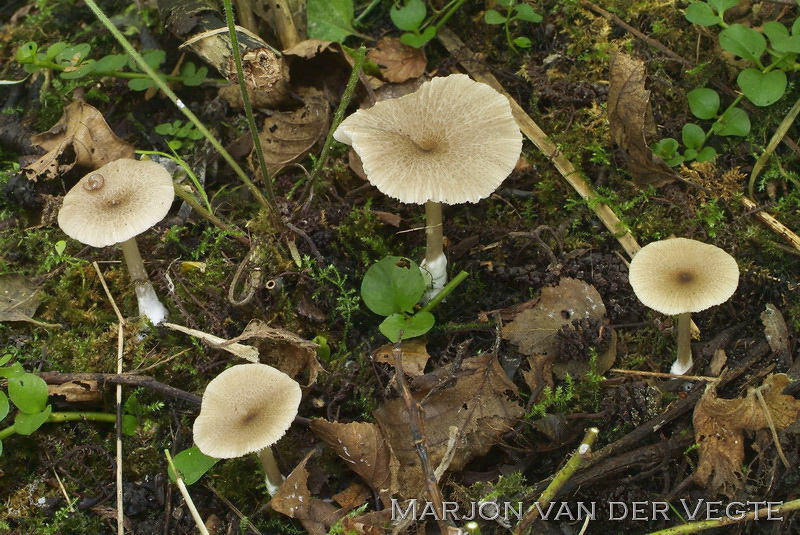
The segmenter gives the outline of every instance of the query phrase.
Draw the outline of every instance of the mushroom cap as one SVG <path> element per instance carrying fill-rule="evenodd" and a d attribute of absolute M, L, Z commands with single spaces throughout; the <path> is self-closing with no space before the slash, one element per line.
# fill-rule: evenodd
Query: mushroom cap
<path fill-rule="evenodd" d="M 86 175 L 65 195 L 62 206 L 58 214 L 58 224 L 67 235 L 82 243 L 96 247 L 102 247 L 126 241 L 150 228 L 166 216 L 174 198 L 174 192 L 171 174 L 162 166 L 155 162 L 129 159 L 120 159 L 111 162 Z"/>
<path fill-rule="evenodd" d="M 650 243 L 637 252 L 630 264 L 629 281 L 636 295 L 643 304 L 663 314 L 674 315 L 689 312 L 698 312 L 727 301 L 738 287 L 739 270 L 735 259 L 721 248 L 695 240 L 683 238 L 674 238 Z"/>
<path fill-rule="evenodd" d="M 380 101 L 370 108 L 357 111 L 342 122 L 333 135 L 336 140 L 352 146 L 361 159 L 368 180 L 386 195 L 407 203 L 423 204 L 430 201 L 452 204 L 475 202 L 490 195 L 514 169 L 521 153 L 522 136 L 512 113 L 508 99 L 488 85 L 473 81 L 467 75 L 456 74 L 427 81 L 414 93 L 395 99 Z"/>
<path fill-rule="evenodd" d="M 236 365 L 222 372 L 209 383 L 202 398 L 201 410 L 193 426 L 194 441 L 202 453 L 216 458 L 234 458 L 266 448 L 278 441 L 290 426 L 297 414 L 302 395 L 299 384 L 287 375 L 271 366 L 256 363 Z"/>

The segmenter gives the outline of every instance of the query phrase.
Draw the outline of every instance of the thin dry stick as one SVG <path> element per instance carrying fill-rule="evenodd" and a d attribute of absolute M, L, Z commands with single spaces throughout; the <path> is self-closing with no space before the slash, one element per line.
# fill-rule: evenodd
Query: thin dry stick
<path fill-rule="evenodd" d="M 442 535 L 448 535 L 449 528 L 444 518 L 443 497 L 428 455 L 427 440 L 424 429 L 423 408 L 414 399 L 405 381 L 402 363 L 402 352 L 399 340 L 393 349 L 394 364 L 397 384 L 409 414 L 409 425 L 411 433 L 421 464 L 422 469 L 425 476 L 427 491 L 436 512 L 437 521 Z"/>
<path fill-rule="evenodd" d="M 181 475 L 175 467 L 171 456 L 168 450 L 166 448 L 164 451 L 169 467 L 175 475 L 177 485 L 181 493 L 193 519 L 199 531 L 203 535 L 209 535 L 209 533 L 195 506 Z"/>
<path fill-rule="evenodd" d="M 800 237 L 787 227 L 771 215 L 765 212 L 758 207 L 755 202 L 746 197 L 742 197 L 741 202 L 748 211 L 753 211 L 756 218 L 766 225 L 772 230 L 786 240 L 796 250 L 800 251 Z"/>
<path fill-rule="evenodd" d="M 506 91 L 500 83 L 466 45 L 451 31 L 446 28 L 440 28 L 437 36 L 445 47 L 462 65 L 475 80 L 485 83 L 506 96 L 509 100 L 513 115 L 522 131 L 554 165 L 564 178 L 587 203 L 604 225 L 616 238 L 631 258 L 641 248 L 630 231 L 626 228 L 608 205 L 601 202 L 593 188 L 567 158 L 563 156 L 557 146 L 549 140 L 546 134 L 536 123 Z"/>
<path fill-rule="evenodd" d="M 655 532 L 651 532 L 647 535 L 676 535 L 694 533 L 729 525 L 751 521 L 755 519 L 767 519 L 776 520 L 786 518 L 768 515 L 779 515 L 793 511 L 800 510 L 800 499 L 783 503 L 780 505 L 770 506 L 751 512 L 741 516 L 731 516 L 720 519 L 692 522 Z"/>
<path fill-rule="evenodd" d="M 124 535 L 123 487 L 122 484 L 122 393 L 121 386 L 119 383 L 116 387 L 116 484 L 117 510 L 117 531 L 118 535 Z M 122 373 L 122 364 L 124 344 L 124 327 L 125 321 L 108 287 L 96 260 L 93 264 L 106 294 L 118 319 L 118 330 L 117 361 L 116 372 L 118 375 Z"/>
<path fill-rule="evenodd" d="M 748 188 L 748 192 L 751 198 L 755 198 L 754 191 L 755 181 L 772 154 L 785 136 L 793 124 L 798 114 L 800 114 L 800 99 L 798 99 L 779 125 L 769 142 L 765 150 L 759 157 L 754 166 L 749 179 Z"/>
<path fill-rule="evenodd" d="M 755 389 L 756 397 L 764 413 L 776 447 L 779 456 L 787 469 L 791 466 L 782 449 L 775 425 L 770 412 L 769 408 L 766 403 L 761 392 L 761 387 Z"/>
<path fill-rule="evenodd" d="M 513 532 L 516 535 L 524 535 L 528 533 L 531 525 L 537 518 L 541 509 L 546 509 L 556 496 L 558 492 L 567 482 L 580 466 L 585 458 L 589 457 L 592 445 L 596 439 L 599 433 L 599 429 L 595 427 L 591 427 L 586 433 L 580 445 L 563 467 L 556 473 L 551 482 L 538 499 L 527 511 Z"/>
<path fill-rule="evenodd" d="M 655 377 L 669 379 L 673 379 L 690 380 L 712 382 L 719 380 L 719 377 L 672 374 L 668 373 L 632 370 L 612 368 L 608 371 L 618 373 L 632 375 Z"/>

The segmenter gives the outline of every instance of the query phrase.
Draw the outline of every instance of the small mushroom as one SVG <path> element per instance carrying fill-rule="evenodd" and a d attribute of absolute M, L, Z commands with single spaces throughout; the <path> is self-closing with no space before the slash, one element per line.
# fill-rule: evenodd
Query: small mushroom
<path fill-rule="evenodd" d="M 273 496 L 284 479 L 275 461 L 271 448 L 286 432 L 297 414 L 302 395 L 299 384 L 284 373 L 268 365 L 255 363 L 232 366 L 213 379 L 207 386 L 202 399 L 201 410 L 193 426 L 194 441 L 202 453 L 215 458 L 235 458 L 257 451 L 265 472 L 268 491 Z"/>
<path fill-rule="evenodd" d="M 383 193 L 406 203 L 425 204 L 426 220 L 426 255 L 422 265 L 430 275 L 431 285 L 425 298 L 430 299 L 438 293 L 447 281 L 446 258 L 443 251 L 442 204 L 474 203 L 490 195 L 513 170 L 521 154 L 522 137 L 507 98 L 486 84 L 473 81 L 466 75 L 456 74 L 427 81 L 414 93 L 395 99 L 378 102 L 372 108 L 359 110 L 344 120 L 334 133 L 334 139 L 352 146 L 361 159 L 368 180 Z"/>
<path fill-rule="evenodd" d="M 174 198 L 174 189 L 171 175 L 163 166 L 151 161 L 139 161 L 131 159 L 120 159 L 111 162 L 84 176 L 66 195 L 58 215 L 58 225 L 70 237 L 93 247 L 102 247 L 120 243 L 131 279 L 135 287 L 140 315 L 145 315 L 154 325 L 159 323 L 167 316 L 167 309 L 159 300 L 145 270 L 135 237 L 160 221 L 166 216 Z"/>
<path fill-rule="evenodd" d="M 637 252 L 630 264 L 629 280 L 635 294 L 644 305 L 664 314 L 678 316 L 678 356 L 671 368 L 671 374 L 684 375 L 693 365 L 690 342 L 691 313 L 698 312 L 725 302 L 732 296 L 738 285 L 739 270 L 735 259 L 725 251 L 715 246 L 691 239 L 674 238 L 650 243 Z"/>

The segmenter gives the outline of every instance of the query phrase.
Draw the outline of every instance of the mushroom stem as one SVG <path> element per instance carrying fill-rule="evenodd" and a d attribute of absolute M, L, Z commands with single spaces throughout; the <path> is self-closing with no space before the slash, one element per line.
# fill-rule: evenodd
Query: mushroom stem
<path fill-rule="evenodd" d="M 423 299 L 424 303 L 429 301 L 439 293 L 447 282 L 447 274 L 446 270 L 447 260 L 443 252 L 442 203 L 427 200 L 425 204 L 426 218 L 426 255 L 421 266 L 424 270 L 428 279 L 428 289 Z"/>
<path fill-rule="evenodd" d="M 141 256 L 139 250 L 135 237 L 127 240 L 121 243 L 123 253 L 128 269 L 130 277 L 135 289 L 138 305 L 140 315 L 145 315 L 155 326 L 164 320 L 168 312 L 165 306 L 160 302 L 150 281 Z"/>
<path fill-rule="evenodd" d="M 682 375 L 688 372 L 693 367 L 693 362 L 691 350 L 690 337 L 691 313 L 687 312 L 677 315 L 678 341 L 678 353 L 677 358 L 671 368 L 671 373 L 677 375 Z"/>
<path fill-rule="evenodd" d="M 258 455 L 265 473 L 267 490 L 270 496 L 274 496 L 277 491 L 285 479 L 281 473 L 273 454 L 271 447 L 266 447 L 258 452 Z"/>

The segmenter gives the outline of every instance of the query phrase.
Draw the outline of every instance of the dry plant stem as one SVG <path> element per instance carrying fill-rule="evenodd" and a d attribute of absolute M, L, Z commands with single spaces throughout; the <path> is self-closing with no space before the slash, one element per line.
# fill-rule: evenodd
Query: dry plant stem
<path fill-rule="evenodd" d="M 101 384 L 106 383 L 121 385 L 128 385 L 146 388 L 198 406 L 201 404 L 201 397 L 196 395 L 162 383 L 149 376 L 122 374 L 90 373 L 72 373 L 50 372 L 41 372 L 36 374 L 43 379 L 49 384 L 61 384 L 72 381 L 96 381 Z"/>
<path fill-rule="evenodd" d="M 231 167 L 237 175 L 251 192 L 259 204 L 272 212 L 278 212 L 273 198 L 265 199 L 260 190 L 256 187 L 238 164 L 219 141 L 197 117 L 177 96 L 159 76 L 152 67 L 147 64 L 139 53 L 108 18 L 97 5 L 95 0 L 86 0 L 86 4 L 93 12 L 98 19 L 115 38 L 141 69 L 146 73 L 157 87 L 169 98 L 184 115 L 205 137 Z"/>
<path fill-rule="evenodd" d="M 516 535 L 524 535 L 528 533 L 531 525 L 538 517 L 539 509 L 546 509 L 561 489 L 578 469 L 582 463 L 584 459 L 590 455 L 592 445 L 596 439 L 599 433 L 599 429 L 595 427 L 591 427 L 587 432 L 578 448 L 572 455 L 562 468 L 557 472 L 548 486 L 542 493 L 538 499 L 527 511 L 513 532 Z"/>
<path fill-rule="evenodd" d="M 754 520 L 757 514 L 759 519 L 765 519 L 770 511 L 769 508 L 763 508 L 756 511 L 752 511 L 742 516 L 742 518 L 735 517 L 725 518 L 718 520 L 708 520 L 688 523 L 678 526 L 669 528 L 655 532 L 651 532 L 647 535 L 677 535 L 695 533 L 724 526 L 736 524 Z M 781 515 L 788 512 L 800 510 L 800 499 L 798 499 L 775 506 L 771 508 L 771 512 L 775 515 Z M 774 515 L 772 518 L 777 519 Z"/>
<path fill-rule="evenodd" d="M 270 10 L 271 20 L 282 47 L 285 50 L 294 46 L 302 40 L 296 26 L 287 2 L 284 0 L 267 0 L 267 4 Z"/>
<path fill-rule="evenodd" d="M 233 238 L 246 246 L 250 247 L 250 240 L 241 230 L 224 222 L 218 217 L 201 205 L 194 196 L 175 183 L 174 188 L 176 195 L 188 204 L 195 212 L 222 230 L 231 234 Z"/>
<path fill-rule="evenodd" d="M 795 249 L 800 252 L 800 237 L 787 227 L 771 215 L 759 209 L 755 202 L 746 197 L 742 197 L 741 202 L 748 211 L 755 211 L 754 216 L 789 243 Z"/>
<path fill-rule="evenodd" d="M 755 181 L 772 154 L 793 124 L 798 114 L 800 114 L 800 99 L 798 99 L 782 121 L 771 138 L 766 148 L 754 165 L 749 179 L 748 188 L 748 192 L 751 198 L 755 198 L 754 191 Z"/>
<path fill-rule="evenodd" d="M 447 260 L 443 251 L 443 227 L 442 204 L 438 202 L 430 201 L 425 203 L 426 223 L 425 231 L 426 235 L 426 254 L 422 266 L 430 277 L 429 288 L 423 301 L 429 301 L 441 291 L 447 281 Z"/>
<path fill-rule="evenodd" d="M 176 476 L 176 484 L 181 493 L 199 532 L 203 535 L 210 535 L 199 513 L 196 508 L 194 503 L 182 478 L 173 463 L 172 458 L 168 450 L 163 450 L 170 468 Z"/>
<path fill-rule="evenodd" d="M 265 473 L 267 490 L 270 496 L 274 496 L 277 491 L 285 480 L 277 464 L 271 447 L 266 447 L 258 452 L 258 456 Z"/>
<path fill-rule="evenodd" d="M 598 197 L 592 187 L 581 175 L 569 160 L 563 156 L 558 148 L 535 122 L 507 92 L 482 61 L 478 59 L 454 33 L 446 28 L 441 28 L 437 35 L 440 41 L 474 79 L 489 85 L 509 99 L 513 116 L 517 121 L 523 134 L 531 140 L 553 164 L 563 177 L 587 203 L 590 208 L 618 241 L 631 258 L 641 248 L 630 231 L 626 228 L 608 205 L 598 201 Z"/>
<path fill-rule="evenodd" d="M 693 363 L 690 340 L 691 336 L 690 332 L 691 318 L 691 313 L 687 312 L 679 315 L 677 319 L 678 323 L 677 327 L 678 331 L 678 345 L 677 360 L 673 365 L 671 371 L 673 374 L 680 375 L 687 372 L 692 367 Z"/>
<path fill-rule="evenodd" d="M 611 368 L 609 372 L 619 373 L 629 375 L 636 375 L 646 377 L 652 377 L 669 379 L 676 378 L 684 380 L 711 382 L 717 381 L 719 377 L 688 375 L 678 375 L 670 373 L 652 372 L 648 371 Z"/>
<path fill-rule="evenodd" d="M 428 495 L 437 513 L 437 521 L 442 535 L 447 535 L 449 531 L 448 523 L 444 520 L 443 497 L 436 476 L 428 455 L 427 440 L 424 428 L 423 409 L 414 399 L 406 383 L 402 363 L 402 351 L 397 343 L 393 350 L 395 373 L 395 378 L 409 415 L 409 425 L 413 441 L 419 457 L 426 484 Z"/>
<path fill-rule="evenodd" d="M 166 316 L 168 311 L 164 305 L 160 302 L 150 281 L 141 256 L 139 250 L 135 236 L 121 243 L 121 246 L 131 280 L 134 286 L 138 304 L 139 314 L 147 317 L 154 325 L 160 323 Z"/>
<path fill-rule="evenodd" d="M 761 392 L 762 387 L 757 387 L 755 391 L 756 398 L 761 408 L 765 415 L 777 452 L 785 467 L 785 468 L 790 469 L 791 465 L 786 457 L 781 445 L 779 437 L 771 414 L 769 408 L 766 403 Z"/>

